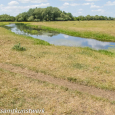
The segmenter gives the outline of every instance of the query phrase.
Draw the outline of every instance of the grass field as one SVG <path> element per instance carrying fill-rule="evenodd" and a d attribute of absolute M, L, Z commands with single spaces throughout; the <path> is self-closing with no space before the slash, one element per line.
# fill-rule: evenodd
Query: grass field
<path fill-rule="evenodd" d="M 30 24 L 35 25 L 39 25 L 40 27 L 40 25 L 42 26 L 46 29 L 50 29 L 50 30 L 52 29 L 57 31 L 60 32 L 71 35 L 81 37 L 88 38 L 92 38 L 103 41 L 114 41 L 115 43 L 115 30 L 114 32 L 115 27 L 114 24 L 115 26 L 115 21 L 65 21 L 65 22 L 63 21 L 61 22 L 42 22 L 38 23 L 34 22 Z"/>
<path fill-rule="evenodd" d="M 65 80 L 77 84 L 90 87 L 99 88 L 103 90 L 111 91 L 115 92 L 115 50 L 105 51 L 96 51 L 89 48 L 71 47 L 61 46 L 57 46 L 51 45 L 46 42 L 15 34 L 1 27 L 0 28 L 0 63 L 10 65 L 14 67 L 18 67 L 30 70 L 36 73 L 43 73 L 44 75 L 48 75 L 54 78 L 58 78 L 60 80 L 64 79 Z M 0 68 L 0 109 L 5 109 L 3 108 L 10 109 L 17 108 L 22 109 L 26 108 L 39 109 L 44 108 L 46 115 L 76 115 L 76 114 L 81 115 L 114 115 L 115 113 L 115 102 L 111 102 L 111 100 L 101 98 L 88 94 L 57 85 L 46 82 L 43 82 L 34 78 L 29 78 L 25 75 L 20 72 L 20 74 L 15 73 L 1 67 Z M 79 31 L 77 27 L 81 28 L 81 31 L 94 31 L 103 33 L 108 30 L 110 32 L 106 33 L 115 36 L 114 31 L 110 31 L 115 27 L 111 27 L 115 22 L 113 21 L 101 21 L 93 22 L 88 21 L 88 22 L 69 22 L 67 26 L 67 22 L 48 22 L 32 23 L 30 24 L 41 25 L 52 27 L 61 28 L 61 24 L 63 29 L 65 28 L 69 30 L 73 31 L 72 24 L 73 24 L 73 28 L 76 28 L 75 31 Z M 17 51 L 12 49 L 15 45 L 20 43 L 22 47 L 27 49 L 24 51 Z M 6 24 L 5 22 L 1 25 Z M 110 29 L 108 28 L 110 25 Z M 75 25 L 73 23 L 77 24 Z M 83 27 L 86 26 L 86 28 Z"/>
<path fill-rule="evenodd" d="M 114 36 L 115 36 L 115 30 L 114 32 L 115 28 L 115 21 L 64 21 L 66 22 L 62 21 L 63 22 L 58 21 L 60 22 L 40 22 L 38 23 L 34 22 L 30 24 L 35 25 L 41 25 L 50 27 L 55 28 L 59 28 L 68 30 L 77 31 L 81 31 L 79 32 L 84 31 L 89 31 L 103 33 L 108 34 Z"/>

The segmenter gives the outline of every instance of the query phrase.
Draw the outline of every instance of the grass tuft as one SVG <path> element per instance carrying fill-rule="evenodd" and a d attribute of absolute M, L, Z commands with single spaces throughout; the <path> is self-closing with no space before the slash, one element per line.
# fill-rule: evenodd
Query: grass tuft
<path fill-rule="evenodd" d="M 45 45 L 50 46 L 51 44 L 43 40 L 36 40 L 35 44 L 40 45 Z"/>
<path fill-rule="evenodd" d="M 22 47 L 21 47 L 20 43 L 16 45 L 13 45 L 15 46 L 11 49 L 18 51 L 26 51 L 26 48 Z"/>
<path fill-rule="evenodd" d="M 78 80 L 76 78 L 68 77 L 67 80 L 71 82 L 75 82 L 74 83 Z"/>
<path fill-rule="evenodd" d="M 73 67 L 78 69 L 82 69 L 88 67 L 84 64 L 79 63 L 75 63 L 74 62 Z"/>

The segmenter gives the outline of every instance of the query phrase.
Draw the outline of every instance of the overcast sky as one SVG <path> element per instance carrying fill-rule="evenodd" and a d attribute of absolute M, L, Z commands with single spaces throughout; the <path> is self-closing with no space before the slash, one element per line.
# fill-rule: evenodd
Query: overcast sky
<path fill-rule="evenodd" d="M 71 12 L 73 15 L 74 16 L 84 15 L 82 16 L 91 15 L 101 15 L 115 17 L 115 0 L 107 1 L 109 0 L 0 0 L 0 15 L 3 14 L 9 14 L 13 16 L 19 15 L 18 14 L 29 10 L 29 8 L 33 8 L 38 7 L 44 8 L 50 6 L 57 7 L 61 9 L 62 11 Z"/>

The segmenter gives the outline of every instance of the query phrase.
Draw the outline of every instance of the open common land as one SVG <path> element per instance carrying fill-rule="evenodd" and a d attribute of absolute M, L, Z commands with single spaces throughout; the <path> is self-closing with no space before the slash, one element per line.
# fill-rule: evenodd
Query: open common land
<path fill-rule="evenodd" d="M 55 22 L 42 22 L 38 23 L 34 22 L 30 24 L 35 25 L 41 25 L 47 27 L 46 29 L 56 28 L 54 30 L 65 33 L 66 34 L 77 36 L 79 37 L 92 38 L 103 41 L 114 41 L 115 43 L 115 30 L 114 32 L 115 26 L 115 21 L 67 21 L 57 22 L 53 21 Z"/>
<path fill-rule="evenodd" d="M 40 109 L 44 108 L 45 112 L 45 115 L 115 115 L 115 49 L 110 49 L 106 51 L 101 50 L 99 51 L 88 48 L 75 47 L 57 46 L 51 45 L 46 42 L 21 35 L 17 35 L 6 29 L 0 26 L 0 109 L 11 109 L 16 108 L 21 109 L 25 109 L 29 108 L 34 109 Z M 69 31 L 75 33 L 79 32 L 80 34 L 90 32 L 89 36 L 98 34 L 111 38 L 110 41 L 115 41 L 115 21 L 70 21 L 72 22 L 66 21 L 68 22 L 32 22 L 29 24 L 33 25 L 47 27 L 63 31 L 65 33 Z M 12 49 L 15 45 L 20 43 L 26 50 L 24 51 L 17 51 Z M 9 24 L 7 23 L 2 23 L 1 21 L 0 25 Z M 101 36 L 99 39 L 101 40 Z"/>
<path fill-rule="evenodd" d="M 34 22 L 31 24 L 37 25 L 41 25 L 49 27 L 57 28 L 71 31 L 77 31 L 82 32 L 86 31 L 89 32 L 89 31 L 93 32 L 97 33 L 96 32 L 108 34 L 114 36 L 115 36 L 115 30 L 114 32 L 115 26 L 115 21 L 57 21 L 59 22 L 55 21 L 57 22 L 53 21 L 55 22 L 50 21 L 52 22 L 40 22 L 38 23 Z"/>

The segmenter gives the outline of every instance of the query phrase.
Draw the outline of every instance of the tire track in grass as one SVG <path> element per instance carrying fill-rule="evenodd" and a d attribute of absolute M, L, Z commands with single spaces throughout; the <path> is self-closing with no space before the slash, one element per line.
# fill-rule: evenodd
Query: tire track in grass
<path fill-rule="evenodd" d="M 57 78 L 51 77 L 53 76 L 45 75 L 42 73 L 37 73 L 33 71 L 29 70 L 26 68 L 23 69 L 23 68 L 7 64 L 0 63 L 0 68 L 3 69 L 10 71 L 15 73 L 22 74 L 27 77 L 33 78 L 34 79 L 38 79 L 38 80 L 47 82 L 53 84 L 65 87 L 72 90 L 76 90 L 80 92 L 87 93 L 91 95 L 93 95 L 97 97 L 100 97 L 108 99 L 111 101 L 115 101 L 115 91 L 112 91 L 104 90 L 93 87 L 86 86 L 73 83 L 69 82 L 69 81 Z"/>

